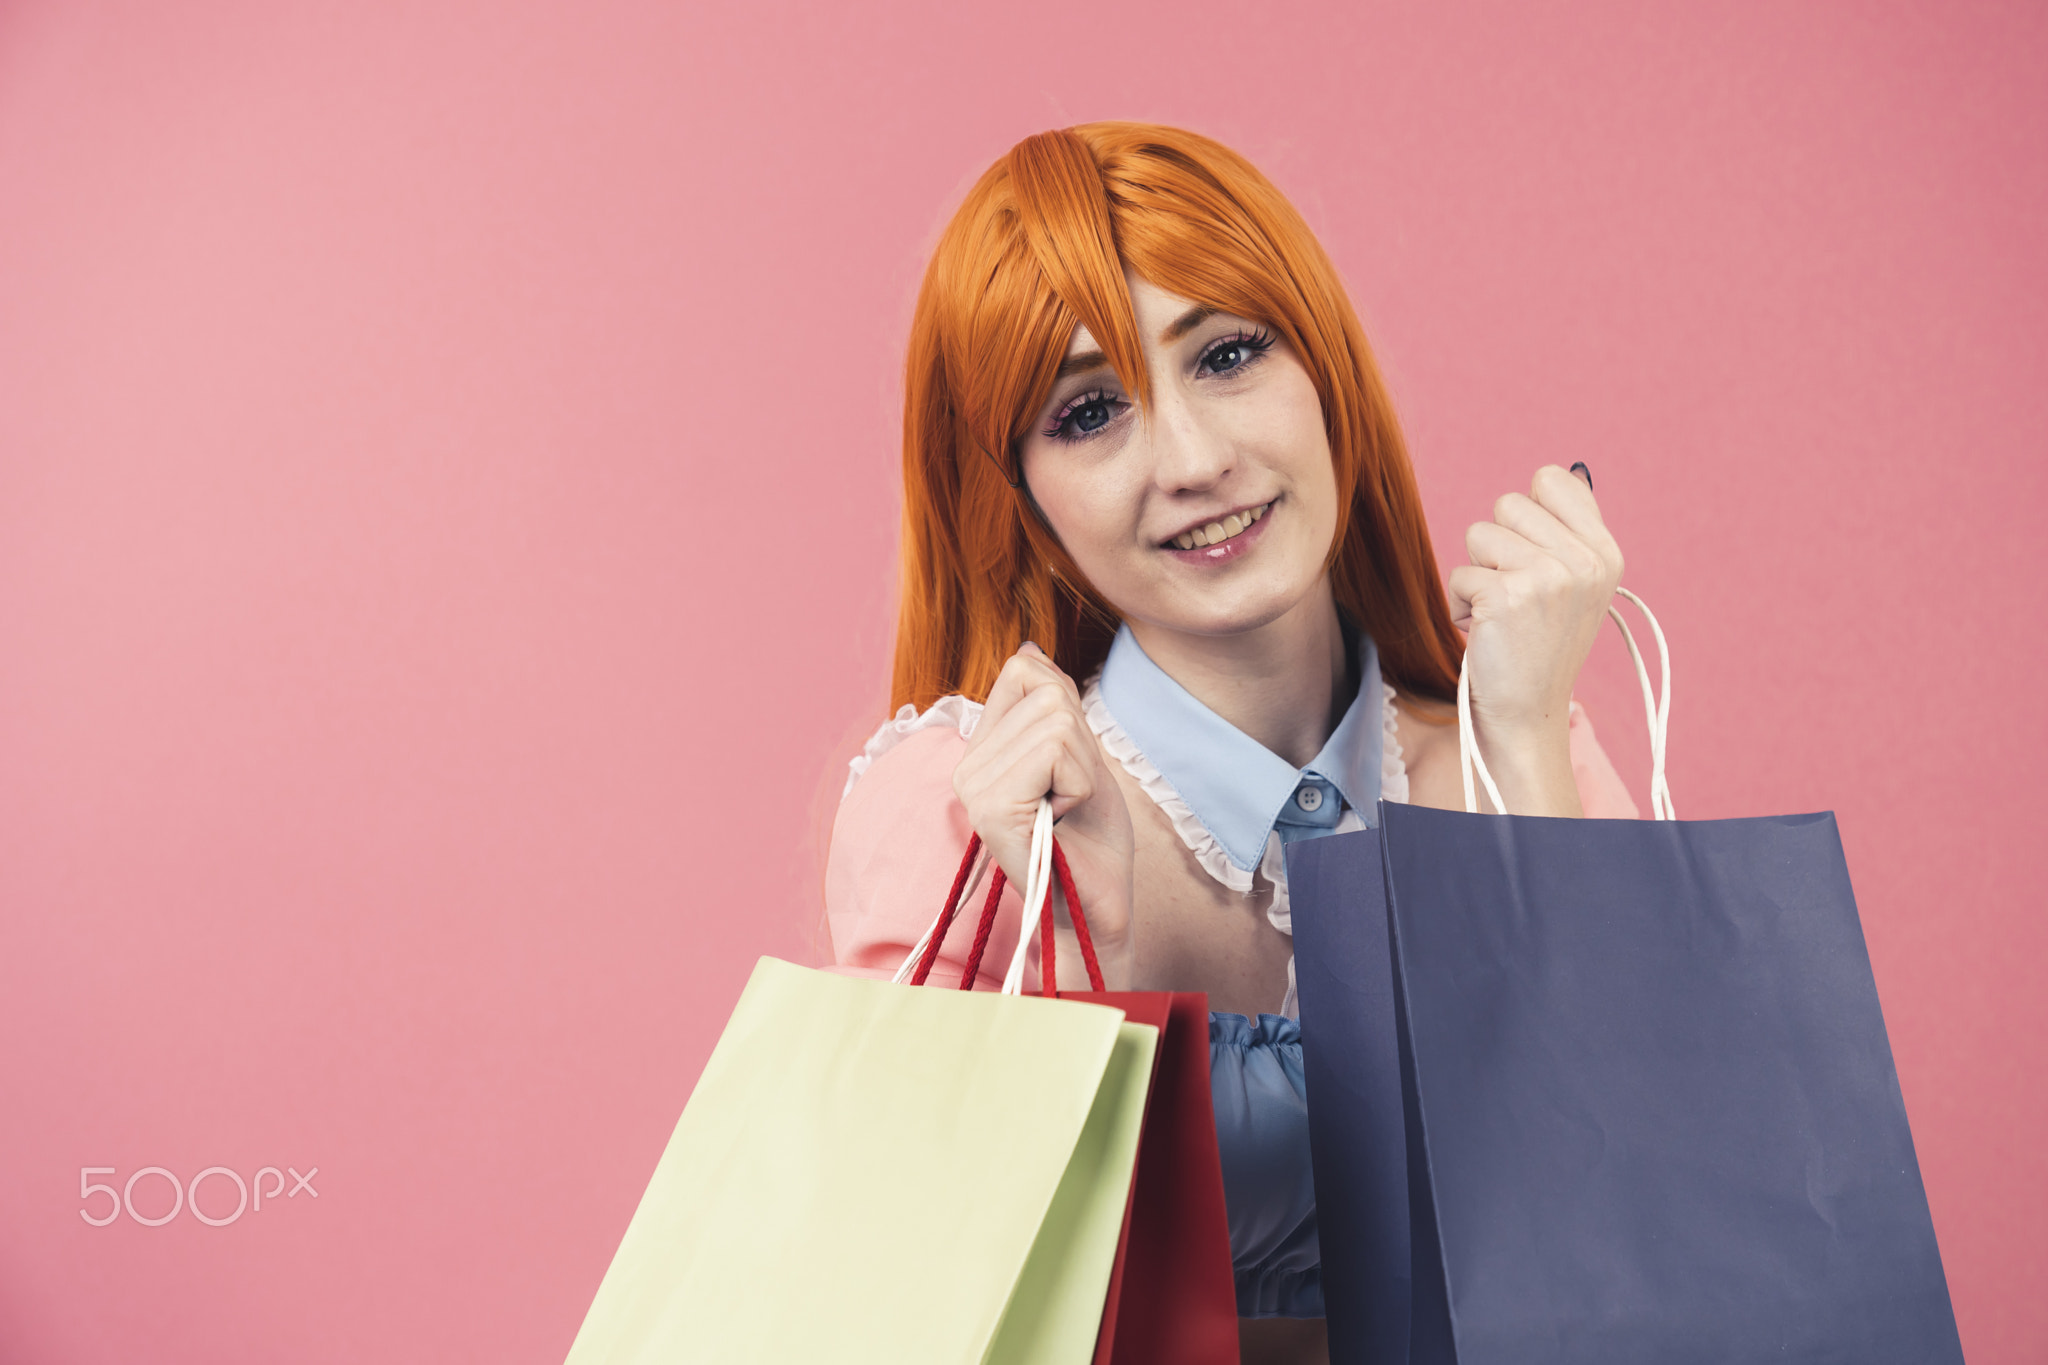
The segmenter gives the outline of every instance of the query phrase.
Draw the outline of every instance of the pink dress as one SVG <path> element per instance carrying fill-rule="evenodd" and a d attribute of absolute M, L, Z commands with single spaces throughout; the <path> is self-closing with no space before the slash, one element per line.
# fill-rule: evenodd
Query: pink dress
<path fill-rule="evenodd" d="M 981 712 L 981 704 L 956 695 L 943 698 L 921 714 L 907 705 L 879 729 L 851 764 L 830 842 L 824 891 L 837 971 L 888 979 L 937 916 L 972 832 L 952 787 L 952 776 Z M 1092 686 L 1083 698 L 1090 722 L 1107 749 L 1161 808 L 1206 873 L 1242 892 L 1254 890 L 1253 876 L 1274 884 L 1275 926 L 1287 930 L 1283 863 L 1271 856 L 1250 877 L 1231 866 L 1187 806 L 1114 723 Z M 1638 818 L 1639 811 L 1600 745 L 1584 709 L 1572 703 L 1569 737 L 1574 773 L 1587 817 Z M 975 987 L 994 990 L 1015 946 L 1022 904 L 1014 887 L 1007 893 Z M 943 944 L 931 980 L 957 986 L 973 936 L 973 915 L 962 913 Z M 1393 733 L 1392 688 L 1386 690 L 1381 798 L 1406 802 L 1407 777 Z M 1275 1011 L 1292 1014 L 1291 1001 L 1274 1001 Z"/>

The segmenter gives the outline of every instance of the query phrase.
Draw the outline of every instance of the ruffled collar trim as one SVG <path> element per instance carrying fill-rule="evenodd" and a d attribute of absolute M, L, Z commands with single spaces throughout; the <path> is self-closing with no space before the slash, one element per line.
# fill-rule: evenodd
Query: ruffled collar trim
<path fill-rule="evenodd" d="M 1210 709 L 1151 659 L 1126 623 L 1117 633 L 1095 683 L 1102 703 L 1131 742 L 1165 778 L 1242 873 L 1257 868 L 1275 825 L 1291 811 L 1306 781 L 1364 813 L 1369 824 L 1379 795 L 1383 730 L 1375 715 L 1382 682 L 1376 647 L 1368 635 L 1346 629 L 1346 641 L 1360 680 L 1359 691 L 1313 758 L 1298 768 Z"/>
<path fill-rule="evenodd" d="M 1098 680 L 1091 680 L 1082 697 L 1084 714 L 1103 745 L 1163 813 L 1199 865 L 1218 882 L 1241 894 L 1252 894 L 1258 876 L 1274 887 L 1276 904 L 1268 913 L 1277 927 L 1292 932 L 1285 903 L 1285 873 L 1278 835 L 1270 835 L 1257 871 L 1238 868 L 1186 801 L 1115 720 L 1102 700 Z M 964 738 L 970 737 L 982 713 L 983 705 L 958 694 L 943 697 L 921 713 L 908 703 L 882 725 L 851 760 L 841 799 L 877 759 L 915 732 L 938 725 L 953 729 Z M 1399 739 L 1395 689 L 1383 682 L 1380 800 L 1407 803 L 1410 785 Z M 1340 824 L 1339 829 L 1363 827 L 1362 820 L 1356 825 Z M 1355 810 L 1347 813 L 1347 820 L 1358 818 Z"/>
<path fill-rule="evenodd" d="M 1239 868 L 1187 802 L 1117 722 L 1102 699 L 1098 680 L 1092 680 L 1082 696 L 1083 713 L 1107 752 L 1111 754 L 1168 819 L 1175 832 L 1206 873 L 1236 893 L 1252 895 L 1260 878 L 1274 891 L 1267 917 L 1276 927 L 1292 935 L 1281 841 L 1277 833 L 1268 834 L 1265 851 L 1256 871 Z M 1382 681 L 1382 732 L 1379 799 L 1407 803 L 1410 785 L 1399 738 L 1395 688 Z M 1356 809 L 1347 810 L 1335 833 L 1367 827 Z"/>
<path fill-rule="evenodd" d="M 1179 838 L 1207 874 L 1236 893 L 1251 895 L 1262 878 L 1272 892 L 1266 915 L 1275 928 L 1291 936 L 1291 913 L 1282 843 L 1278 833 L 1270 833 L 1256 872 L 1238 867 L 1184 799 L 1117 722 L 1101 699 L 1099 679 L 1091 679 L 1081 698 L 1085 716 L 1107 752 L 1112 755 L 1167 818 Z M 871 737 L 860 754 L 851 759 L 842 798 L 875 761 L 917 731 L 936 726 L 953 727 L 962 738 L 970 737 L 982 714 L 982 704 L 956 694 L 942 698 L 922 713 L 907 703 Z M 1409 782 L 1398 734 L 1396 689 L 1382 681 L 1382 731 L 1379 799 L 1405 804 L 1409 799 Z M 1298 1014 L 1294 962 L 1290 956 L 1288 988 L 1279 1013 L 1287 1018 Z M 1367 827 L 1356 808 L 1348 808 L 1333 832 L 1340 833 Z"/>

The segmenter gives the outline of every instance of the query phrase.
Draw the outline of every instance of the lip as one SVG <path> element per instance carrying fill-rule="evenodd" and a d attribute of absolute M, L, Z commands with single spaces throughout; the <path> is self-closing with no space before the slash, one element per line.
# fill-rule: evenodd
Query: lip
<path fill-rule="evenodd" d="M 1280 499 L 1274 498 L 1265 503 L 1256 503 L 1196 522 L 1175 533 L 1175 537 L 1214 521 L 1265 505 L 1267 512 L 1236 535 L 1220 542 L 1184 550 L 1172 544 L 1170 538 L 1159 548 L 1168 556 L 1189 565 L 1212 566 L 1229 563 L 1248 553 L 1262 536 Z"/>

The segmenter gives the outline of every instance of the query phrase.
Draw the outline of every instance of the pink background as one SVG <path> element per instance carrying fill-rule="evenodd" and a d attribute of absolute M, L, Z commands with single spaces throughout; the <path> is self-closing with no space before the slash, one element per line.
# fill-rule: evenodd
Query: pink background
<path fill-rule="evenodd" d="M 2037 591 L 2048 363 L 2048 17 L 2039 4 L 1830 6 L 1043 4 L 45 4 L 0 5 L 0 1149 L 0 1359 L 43 1362 L 559 1360 L 753 958 L 818 959 L 820 837 L 847 758 L 886 704 L 901 351 L 923 252 L 972 175 L 1028 131 L 1108 115 L 1182 122 L 1239 146 L 1298 200 L 1352 286 L 1411 434 L 1441 550 L 1542 461 L 1590 460 L 1636 587 L 1663 613 L 1679 651 L 1672 782 L 1687 816 L 1838 810 L 1967 1352 L 1979 1364 L 2048 1359 L 2048 1008 L 2040 985 L 2044 632 Z M 77 1171 L 319 1166 L 316 1189 L 225 1226 L 81 1222 Z M 1581 691 L 1639 793 L 1645 748 L 1612 639 Z"/>

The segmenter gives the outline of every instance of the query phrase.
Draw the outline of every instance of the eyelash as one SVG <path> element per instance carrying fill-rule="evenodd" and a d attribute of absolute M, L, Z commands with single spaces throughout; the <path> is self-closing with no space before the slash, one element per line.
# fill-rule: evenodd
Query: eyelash
<path fill-rule="evenodd" d="M 1197 363 L 1198 369 L 1206 365 L 1210 358 L 1219 352 L 1233 346 L 1242 347 L 1250 353 L 1243 361 L 1227 370 L 1210 373 L 1221 375 L 1234 374 L 1253 364 L 1274 345 L 1274 336 L 1264 328 L 1256 328 L 1249 331 L 1242 331 L 1227 337 L 1220 338 L 1205 350 Z"/>
<path fill-rule="evenodd" d="M 1107 391 L 1098 389 L 1077 396 L 1064 405 L 1044 434 L 1049 438 L 1069 442 L 1078 442 L 1093 436 L 1095 432 L 1075 432 L 1068 428 L 1075 414 L 1098 402 L 1117 408 L 1124 403 Z M 1113 412 L 1110 420 L 1115 420 Z"/>
<path fill-rule="evenodd" d="M 1273 335 L 1263 327 L 1217 339 L 1206 349 L 1196 363 L 1199 372 L 1215 354 L 1232 346 L 1242 347 L 1250 353 L 1245 359 L 1226 370 L 1208 372 L 1214 375 L 1228 375 L 1238 373 L 1253 364 L 1274 345 Z M 1048 438 L 1070 443 L 1087 440 L 1103 427 L 1087 432 L 1074 432 L 1069 427 L 1076 413 L 1098 402 L 1119 408 L 1125 403 L 1105 390 L 1098 389 L 1076 396 L 1061 408 L 1043 434 Z"/>

